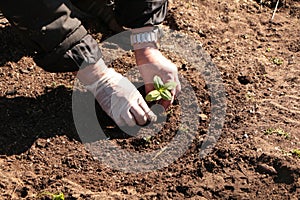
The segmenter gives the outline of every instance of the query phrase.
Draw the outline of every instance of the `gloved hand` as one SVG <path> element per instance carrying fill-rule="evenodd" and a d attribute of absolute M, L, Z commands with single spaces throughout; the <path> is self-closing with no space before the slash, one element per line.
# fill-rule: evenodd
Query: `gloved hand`
<path fill-rule="evenodd" d="M 150 109 L 144 100 L 142 96 L 132 83 L 125 77 L 118 73 L 112 68 L 107 68 L 101 58 L 99 62 L 92 66 L 89 66 L 78 72 L 77 77 L 85 84 L 87 89 L 94 94 L 99 104 L 106 113 L 115 121 L 118 126 L 128 125 L 133 126 L 137 124 L 139 125 L 143 125 L 148 121 L 146 120 L 155 121 L 156 120 L 156 116 Z"/>
<path fill-rule="evenodd" d="M 158 49 L 151 47 L 148 48 L 140 49 L 135 50 L 136 64 L 137 62 L 138 68 L 143 79 L 145 84 L 145 89 L 147 94 L 154 89 L 153 82 L 153 77 L 156 75 L 160 76 L 163 82 L 165 83 L 171 81 L 173 81 L 177 83 L 177 85 L 175 89 L 171 91 L 173 97 L 171 101 L 161 100 L 161 105 L 165 107 L 165 109 L 173 102 L 174 98 L 174 96 L 180 92 L 181 88 L 181 86 L 178 77 L 178 71 L 176 65 L 170 61 L 170 60 L 163 56 L 161 52 Z"/>

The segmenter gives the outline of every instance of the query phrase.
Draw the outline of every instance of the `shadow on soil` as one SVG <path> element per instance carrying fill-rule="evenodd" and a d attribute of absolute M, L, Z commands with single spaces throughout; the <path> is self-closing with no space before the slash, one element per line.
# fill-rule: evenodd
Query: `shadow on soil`
<path fill-rule="evenodd" d="M 90 141 L 87 141 L 83 138 L 79 138 L 74 124 L 72 110 L 72 91 L 64 86 L 60 86 L 55 88 L 36 98 L 20 97 L 11 98 L 7 97 L 0 97 L 0 144 L 0 155 L 11 155 L 20 154 L 28 150 L 38 138 L 49 138 L 59 135 L 65 135 L 71 140 L 75 140 L 84 142 L 90 142 L 100 138 L 94 138 L 93 135 L 89 135 L 89 130 L 87 130 L 87 137 Z M 104 112 L 96 103 L 96 106 L 98 120 L 107 137 L 113 138 L 109 135 L 114 135 L 114 137 L 121 138 L 129 137 L 124 135 L 124 134 Z M 83 95 L 92 95 L 87 93 Z"/>
<path fill-rule="evenodd" d="M 79 138 L 77 133 L 72 114 L 72 91 L 64 86 L 60 86 L 51 90 L 47 91 L 42 95 L 36 98 L 22 97 L 0 97 L 0 155 L 11 155 L 20 154 L 28 150 L 38 138 L 46 138 L 53 137 L 56 135 L 66 135 L 70 140 L 74 139 L 79 141 L 86 142 L 84 138 Z M 32 49 L 27 47 L 26 39 L 22 37 L 18 30 L 11 26 L 7 25 L 7 26 L 0 28 L 0 66 L 4 66 L 8 62 L 17 62 L 24 56 L 33 56 L 34 54 Z M 96 105 L 98 120 L 108 138 L 122 138 L 127 137 L 114 123 L 98 105 Z M 97 139 L 87 135 L 89 142 L 93 141 Z M 99 27 L 94 27 L 93 32 L 98 32 Z"/>
<path fill-rule="evenodd" d="M 36 98 L 20 97 L 10 98 L 4 97 L 0 97 L 0 118 L 1 122 L 0 127 L 1 132 L 0 137 L 0 155 L 8 155 L 19 154 L 29 149 L 36 139 L 41 138 L 48 138 L 57 135 L 66 135 L 71 139 L 79 140 L 75 128 L 73 124 L 71 106 L 71 91 L 64 87 L 59 87 Z"/>
<path fill-rule="evenodd" d="M 24 41 L 18 31 L 14 28 L 10 26 L 5 26 L 4 28 L 0 28 L 0 53 L 1 51 L 0 58 L 0 66 L 2 66 L 6 63 L 10 61 L 17 62 L 24 56 L 32 55 L 33 51 L 28 48 L 25 47 L 24 42 Z"/>

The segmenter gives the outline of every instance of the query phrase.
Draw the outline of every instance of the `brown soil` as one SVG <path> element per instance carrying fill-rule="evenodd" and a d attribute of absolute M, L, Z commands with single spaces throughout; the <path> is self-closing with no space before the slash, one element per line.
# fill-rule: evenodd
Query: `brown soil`
<path fill-rule="evenodd" d="M 188 1 L 172 0 L 170 4 L 170 11 L 164 25 L 199 41 L 221 73 L 226 93 L 226 117 L 221 136 L 209 139 L 218 141 L 208 156 L 200 158 L 201 148 L 207 139 L 210 121 L 211 105 L 207 83 L 193 67 L 174 52 L 163 52 L 178 65 L 180 73 L 191 83 L 201 109 L 201 115 L 195 138 L 187 151 L 173 163 L 161 169 L 142 173 L 127 173 L 110 168 L 97 160 L 86 150 L 77 133 L 72 114 L 72 91 L 75 77 L 70 73 L 50 74 L 37 67 L 22 44 L 20 39 L 4 18 L 0 22 L 0 131 L 0 199 L 34 199 L 39 194 L 45 191 L 54 193 L 63 192 L 67 199 L 291 199 L 295 200 L 300 199 L 300 158 L 290 152 L 300 148 L 300 13 L 300 0 L 281 1 L 274 18 L 270 22 L 276 1 L 225 0 L 221 1 Z M 111 143 L 134 152 L 150 152 L 164 147 L 175 137 L 178 125 L 180 106 L 175 104 L 168 115 L 162 131 L 146 140 L 141 137 L 128 137 L 99 111 L 99 120 Z M 134 65 L 132 53 L 128 53 L 112 64 L 122 73 Z M 101 41 L 102 35 L 93 31 L 93 35 Z M 45 200 L 50 197 L 40 197 Z"/>

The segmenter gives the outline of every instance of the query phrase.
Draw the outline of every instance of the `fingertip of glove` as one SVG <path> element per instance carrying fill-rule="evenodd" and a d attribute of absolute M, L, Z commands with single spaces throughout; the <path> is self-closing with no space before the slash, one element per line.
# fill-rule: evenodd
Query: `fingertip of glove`
<path fill-rule="evenodd" d="M 151 111 L 147 113 L 148 117 L 148 120 L 151 122 L 156 122 L 157 120 L 157 116 Z"/>

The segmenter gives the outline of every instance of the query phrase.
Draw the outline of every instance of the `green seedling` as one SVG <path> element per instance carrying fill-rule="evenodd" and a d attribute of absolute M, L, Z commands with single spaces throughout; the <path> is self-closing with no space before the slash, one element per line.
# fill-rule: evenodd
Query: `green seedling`
<path fill-rule="evenodd" d="M 143 137 L 143 139 L 146 143 L 150 143 L 152 138 L 151 134 L 150 136 L 147 136 Z"/>
<path fill-rule="evenodd" d="M 257 96 L 253 93 L 249 91 L 245 94 L 245 97 L 248 102 L 249 101 L 254 102 L 255 100 L 255 96 Z"/>
<path fill-rule="evenodd" d="M 264 134 L 267 135 L 277 134 L 276 135 L 285 137 L 287 140 L 290 136 L 290 134 L 281 129 L 277 128 L 277 129 L 272 128 L 268 128 L 265 132 Z"/>
<path fill-rule="evenodd" d="M 57 83 L 56 82 L 52 82 L 52 86 L 51 84 L 52 87 L 56 87 Z"/>
<path fill-rule="evenodd" d="M 295 149 L 291 151 L 292 154 L 298 156 L 300 159 L 300 149 Z"/>
<path fill-rule="evenodd" d="M 279 58 L 275 58 L 277 57 L 273 58 L 272 57 L 272 62 L 277 65 L 282 65 L 283 64 L 283 60 Z"/>
<path fill-rule="evenodd" d="M 48 192 L 44 192 L 39 195 L 37 196 L 40 197 L 47 196 L 51 196 L 52 198 L 52 200 L 65 200 L 64 196 L 65 195 L 61 192 L 57 194 L 55 194 Z"/>
<path fill-rule="evenodd" d="M 161 99 L 166 100 L 170 100 L 172 99 L 172 95 L 170 91 L 176 87 L 177 83 L 172 81 L 165 83 L 163 83 L 162 79 L 158 76 L 154 76 L 153 80 L 155 89 L 147 94 L 145 99 L 149 102 L 153 101 L 157 101 Z"/>

